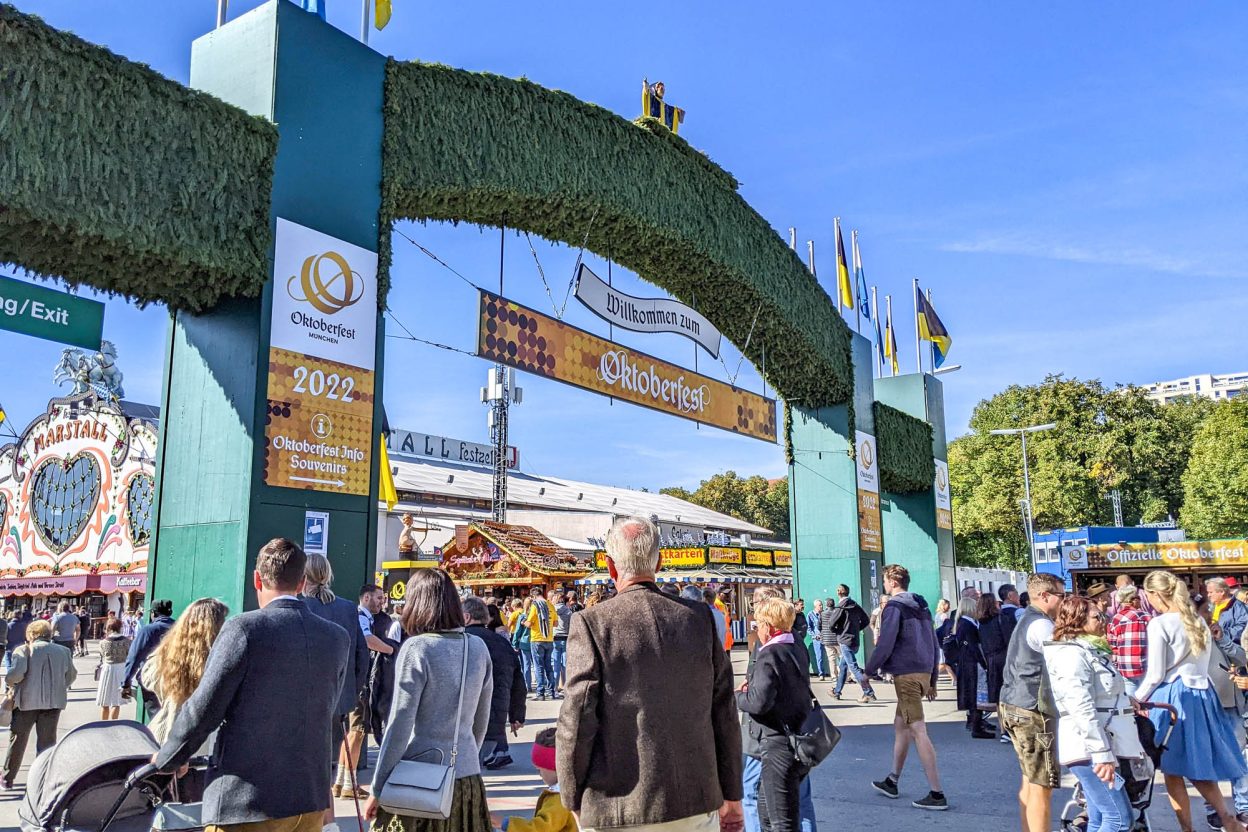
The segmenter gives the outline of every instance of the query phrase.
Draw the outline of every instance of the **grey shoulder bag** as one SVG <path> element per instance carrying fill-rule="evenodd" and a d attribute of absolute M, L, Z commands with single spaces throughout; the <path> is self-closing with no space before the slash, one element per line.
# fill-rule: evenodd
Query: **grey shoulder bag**
<path fill-rule="evenodd" d="M 450 818 L 454 792 L 456 763 L 458 752 L 459 730 L 466 680 L 468 637 L 465 633 L 462 637 L 463 647 L 459 696 L 454 726 L 455 736 L 448 765 L 443 757 L 437 764 L 404 759 L 397 763 L 378 794 L 378 801 L 382 809 L 394 815 L 417 818 L 446 820 Z"/>

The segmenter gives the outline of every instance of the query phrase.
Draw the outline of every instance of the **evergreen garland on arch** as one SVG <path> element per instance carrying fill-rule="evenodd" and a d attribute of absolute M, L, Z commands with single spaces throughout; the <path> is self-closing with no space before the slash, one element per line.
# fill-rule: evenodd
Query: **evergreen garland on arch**
<path fill-rule="evenodd" d="M 736 180 L 681 138 L 644 119 L 637 125 L 604 109 L 531 82 L 430 64 L 391 61 L 386 74 L 381 228 L 398 219 L 463 221 L 492 226 L 503 224 L 577 247 L 588 237 L 589 248 L 612 259 L 680 298 L 698 298 L 698 309 L 735 344 L 744 345 L 756 310 L 760 312 L 746 357 L 760 367 L 763 343 L 767 345 L 766 380 L 789 402 L 812 408 L 848 402 L 853 389 L 850 331 L 828 297 L 796 255 L 736 191 Z M 383 231 L 380 258 L 383 288 L 390 257 L 389 231 Z"/>
<path fill-rule="evenodd" d="M 873 405 L 881 486 L 885 491 L 897 494 L 907 494 L 925 491 L 934 487 L 935 467 L 933 453 L 933 435 L 931 425 L 924 421 L 876 400 Z"/>
<path fill-rule="evenodd" d="M 14 263 L 37 274 L 128 296 L 141 303 L 156 301 L 198 312 L 231 295 L 258 295 L 268 277 L 272 235 L 269 212 L 278 131 L 271 123 L 161 76 L 153 70 L 49 25 L 6 4 L 0 4 L 0 263 Z"/>

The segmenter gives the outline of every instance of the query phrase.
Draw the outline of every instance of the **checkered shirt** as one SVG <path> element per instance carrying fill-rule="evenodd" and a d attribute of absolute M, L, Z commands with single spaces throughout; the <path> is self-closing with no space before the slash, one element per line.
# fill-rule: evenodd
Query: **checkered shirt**
<path fill-rule="evenodd" d="M 1124 607 L 1119 610 L 1107 628 L 1107 636 L 1113 652 L 1113 657 L 1120 673 L 1127 679 L 1137 679 L 1145 675 L 1147 644 L 1147 625 L 1151 617 L 1147 612 L 1134 608 Z"/>

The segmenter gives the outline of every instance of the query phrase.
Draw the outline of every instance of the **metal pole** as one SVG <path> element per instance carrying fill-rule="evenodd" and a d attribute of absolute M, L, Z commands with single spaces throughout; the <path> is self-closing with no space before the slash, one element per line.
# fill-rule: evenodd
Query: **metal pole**
<path fill-rule="evenodd" d="M 891 337 L 892 340 L 887 342 L 891 352 L 889 365 L 891 378 L 897 374 L 892 370 L 897 357 L 893 348 L 895 340 L 895 332 L 892 328 L 891 301 L 891 294 L 886 296 L 886 319 L 887 323 L 886 330 L 886 337 Z"/>
<path fill-rule="evenodd" d="M 853 275 L 853 294 L 855 303 L 856 325 L 855 330 L 861 334 L 861 299 L 857 297 L 858 289 L 858 273 L 861 267 L 858 243 L 858 232 L 856 229 L 851 232 L 852 243 Z"/>
<path fill-rule="evenodd" d="M 361 42 L 367 45 L 368 41 L 370 25 L 369 27 L 370 9 L 371 4 L 370 0 L 362 0 L 362 11 L 360 35 Z"/>
<path fill-rule="evenodd" d="M 217 16 L 216 27 L 219 28 L 225 24 L 227 18 L 228 8 L 228 0 L 218 0 L 217 7 Z"/>
<path fill-rule="evenodd" d="M 913 291 L 912 295 L 912 299 L 914 306 L 914 322 L 916 342 L 916 367 L 919 374 L 923 374 L 920 330 L 918 320 L 918 295 L 919 289 L 917 277 L 912 282 Z"/>
<path fill-rule="evenodd" d="M 797 235 L 795 227 L 789 227 L 789 234 L 790 246 L 793 251 L 796 251 Z"/>
<path fill-rule="evenodd" d="M 935 342 L 930 342 L 929 353 L 930 351 L 930 359 L 933 372 L 934 374 L 936 367 L 936 349 Z M 930 288 L 926 290 L 926 297 L 930 308 L 932 300 L 932 291 Z"/>
<path fill-rule="evenodd" d="M 808 240 L 808 252 L 809 268 L 812 275 L 817 277 L 815 261 L 815 245 L 813 240 Z"/>
<path fill-rule="evenodd" d="M 877 291 L 874 285 L 871 289 L 871 304 L 873 320 L 875 323 L 875 330 L 879 332 L 878 323 L 878 312 Z M 875 354 L 875 361 L 877 377 L 882 377 L 881 346 L 877 343 L 874 350 Z"/>
<path fill-rule="evenodd" d="M 1022 450 L 1024 474 L 1025 504 L 1025 531 L 1028 547 L 1033 568 L 1033 572 L 1036 571 L 1035 556 L 1033 538 L 1033 530 L 1032 509 L 1029 480 L 1029 471 L 1026 441 L 1027 430 L 1022 430 L 1020 434 L 1022 441 Z"/>

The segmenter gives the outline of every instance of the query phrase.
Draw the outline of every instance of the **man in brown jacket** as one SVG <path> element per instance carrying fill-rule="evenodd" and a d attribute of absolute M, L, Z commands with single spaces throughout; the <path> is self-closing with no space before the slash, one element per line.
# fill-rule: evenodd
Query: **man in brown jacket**
<path fill-rule="evenodd" d="M 617 597 L 573 616 L 568 640 L 566 698 L 559 717 L 556 747 L 560 791 L 565 806 L 577 815 L 581 830 L 645 830 L 663 823 L 663 832 L 739 832 L 742 828 L 742 750 L 729 658 L 717 640 L 714 622 L 708 607 L 661 593 L 654 580 L 659 564 L 658 529 L 648 519 L 633 517 L 617 521 L 607 537 L 607 564 L 618 591 Z"/>

